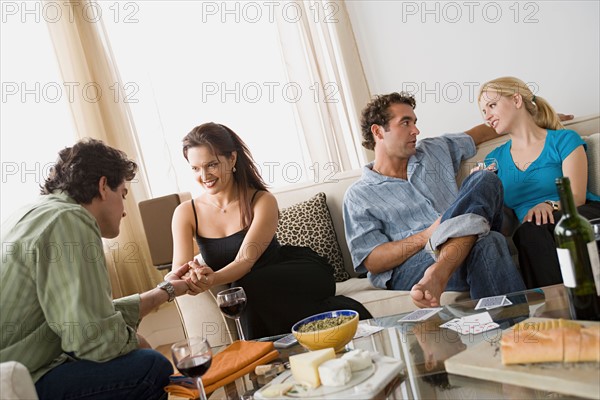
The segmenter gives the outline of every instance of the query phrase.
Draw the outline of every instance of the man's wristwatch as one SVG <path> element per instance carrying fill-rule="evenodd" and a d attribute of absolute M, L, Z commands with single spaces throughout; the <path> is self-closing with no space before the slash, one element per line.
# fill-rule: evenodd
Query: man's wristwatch
<path fill-rule="evenodd" d="M 159 288 L 166 291 L 168 295 L 168 302 L 172 302 L 175 298 L 176 297 L 174 285 L 169 281 L 163 281 L 157 285 L 157 288 Z"/>
<path fill-rule="evenodd" d="M 550 200 L 546 200 L 545 203 L 551 206 L 553 210 L 554 211 L 558 211 L 560 209 L 559 204 L 560 203 Z"/>

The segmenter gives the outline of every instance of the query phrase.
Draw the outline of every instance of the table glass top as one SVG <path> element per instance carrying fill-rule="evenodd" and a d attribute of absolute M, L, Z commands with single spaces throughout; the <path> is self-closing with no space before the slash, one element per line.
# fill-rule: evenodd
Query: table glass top
<path fill-rule="evenodd" d="M 480 313 L 487 310 L 474 310 L 478 300 L 467 300 L 444 306 L 440 312 L 424 321 L 404 323 L 398 321 L 408 313 L 370 319 L 360 323 L 382 328 L 379 332 L 363 337 L 355 339 L 348 345 L 347 349 L 360 348 L 403 360 L 406 365 L 406 371 L 393 387 L 386 388 L 385 398 L 412 398 L 416 399 L 455 398 L 548 398 L 573 398 L 553 392 L 531 389 L 516 385 L 472 378 L 446 373 L 444 361 L 454 355 L 462 352 L 484 341 L 492 342 L 500 337 L 502 331 L 526 319 L 533 317 L 570 319 L 568 307 L 568 296 L 562 284 L 538 289 L 529 290 L 508 295 L 511 305 L 489 310 L 489 314 L 500 327 L 477 334 L 462 335 L 438 326 L 450 320 Z M 214 393 L 210 398 L 252 398 L 252 393 L 260 387 L 253 373 L 233 386 Z M 287 349 L 281 349 L 281 360 L 286 361 L 289 356 L 306 351 L 301 346 L 297 345 Z"/>

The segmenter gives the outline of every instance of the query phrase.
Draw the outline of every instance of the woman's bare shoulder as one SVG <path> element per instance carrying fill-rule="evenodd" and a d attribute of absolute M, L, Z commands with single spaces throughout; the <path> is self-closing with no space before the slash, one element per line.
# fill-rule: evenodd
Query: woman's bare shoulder
<path fill-rule="evenodd" d="M 191 215 L 193 212 L 192 200 L 186 200 L 178 205 L 175 210 L 174 213 L 175 216 L 184 216 Z"/>
<path fill-rule="evenodd" d="M 264 190 L 260 190 L 253 194 L 254 198 L 253 203 L 256 205 L 262 204 L 273 205 L 277 205 L 277 201 L 275 197 L 271 192 Z"/>

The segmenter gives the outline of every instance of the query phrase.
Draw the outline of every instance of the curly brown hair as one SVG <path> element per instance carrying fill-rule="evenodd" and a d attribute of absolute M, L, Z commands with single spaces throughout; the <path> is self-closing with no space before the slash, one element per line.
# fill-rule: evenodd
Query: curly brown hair
<path fill-rule="evenodd" d="M 114 192 L 124 181 L 132 181 L 137 171 L 137 164 L 128 158 L 125 153 L 105 144 L 100 140 L 85 138 L 78 142 L 72 147 L 68 147 L 60 151 L 57 159 L 43 185 L 40 185 L 40 194 L 46 195 L 61 191 L 65 192 L 79 204 L 88 204 L 99 195 L 98 183 L 101 177 L 106 177 L 108 185 Z"/>
<path fill-rule="evenodd" d="M 374 124 L 382 126 L 387 130 L 389 127 L 389 121 L 392 116 L 389 111 L 389 107 L 393 104 L 405 104 L 411 106 L 414 110 L 416 107 L 416 102 L 414 97 L 410 94 L 406 92 L 395 92 L 385 95 L 376 95 L 374 99 L 364 108 L 361 114 L 361 127 L 363 139 L 362 146 L 370 150 L 375 149 L 375 141 L 370 127 Z"/>

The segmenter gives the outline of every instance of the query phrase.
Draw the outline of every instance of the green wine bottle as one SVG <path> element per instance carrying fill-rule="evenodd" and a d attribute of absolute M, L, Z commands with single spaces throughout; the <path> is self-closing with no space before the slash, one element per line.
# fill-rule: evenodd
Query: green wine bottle
<path fill-rule="evenodd" d="M 571 190 L 569 177 L 556 178 L 556 184 L 560 198 L 560 202 L 563 215 L 555 227 L 554 233 L 559 261 L 564 284 L 568 291 L 571 318 L 581 320 L 600 320 L 600 258 L 596 246 L 592 226 L 587 220 L 578 214 Z"/>

